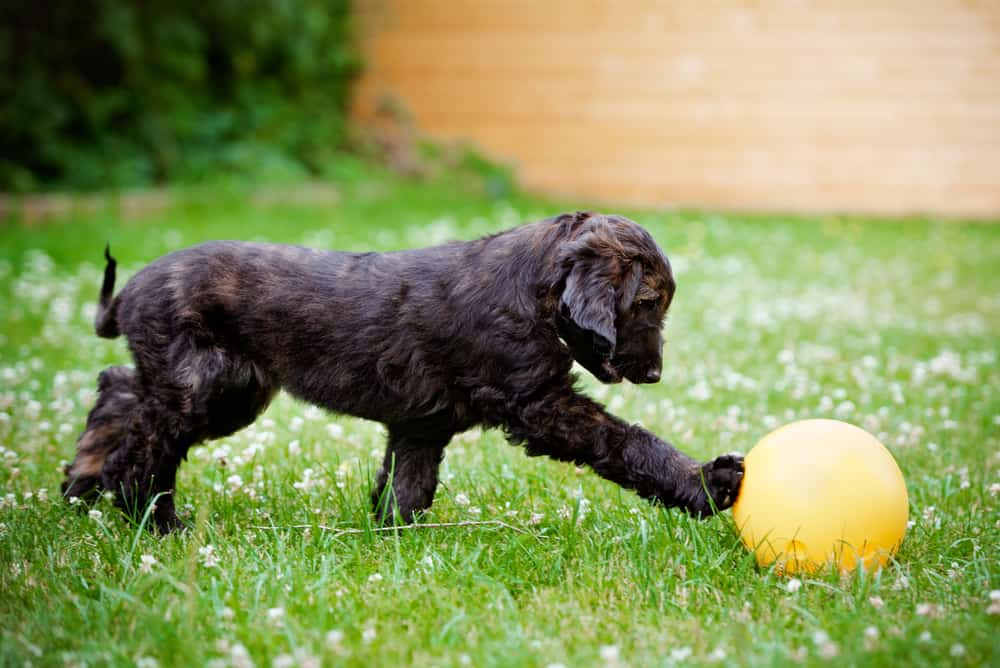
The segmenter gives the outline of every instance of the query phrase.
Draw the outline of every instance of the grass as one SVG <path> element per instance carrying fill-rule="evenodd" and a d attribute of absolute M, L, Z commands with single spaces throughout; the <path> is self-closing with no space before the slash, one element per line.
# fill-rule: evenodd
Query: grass
<path fill-rule="evenodd" d="M 908 481 L 912 524 L 897 560 L 882 572 L 804 577 L 799 590 L 771 571 L 758 569 L 735 535 L 729 513 L 702 523 L 649 505 L 584 470 L 525 456 L 495 432 L 469 432 L 450 445 L 430 522 L 501 521 L 506 523 L 379 533 L 372 531 L 366 496 L 385 436 L 381 426 L 318 411 L 281 396 L 257 424 L 238 435 L 198 448 L 182 470 L 178 503 L 188 511 L 192 531 L 159 539 L 128 523 L 104 500 L 90 514 L 74 512 L 58 495 L 61 462 L 70 458 L 101 368 L 128 359 L 122 342 L 98 340 L 90 329 L 105 239 L 110 241 L 126 275 L 167 250 L 211 238 L 264 239 L 346 249 L 389 249 L 476 236 L 569 207 L 523 198 L 492 202 L 445 183 L 413 184 L 372 172 L 337 184 L 333 202 L 260 201 L 243 189 L 178 191 L 169 206 L 137 218 L 120 215 L 113 206 L 90 208 L 35 226 L 13 219 L 0 227 L 0 446 L 0 665 L 342 665 L 528 666 L 840 663 L 844 665 L 994 665 L 1000 648 L 1000 605 L 989 594 L 1000 587 L 1000 342 L 1000 228 L 919 220 L 896 222 L 837 217 L 797 218 L 632 211 L 657 237 L 674 262 L 680 288 L 667 329 L 664 377 L 658 385 L 605 387 L 584 376 L 580 385 L 623 417 L 640 422 L 700 458 L 749 447 L 772 428 L 793 419 L 827 416 L 854 422 L 879 435 L 896 457 Z"/>

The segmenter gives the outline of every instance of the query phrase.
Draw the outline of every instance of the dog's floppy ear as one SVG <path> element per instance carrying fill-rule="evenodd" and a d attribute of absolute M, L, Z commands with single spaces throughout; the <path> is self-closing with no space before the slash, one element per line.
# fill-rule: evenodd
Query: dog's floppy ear
<path fill-rule="evenodd" d="M 632 306 L 637 294 L 644 275 L 643 269 L 641 263 L 637 261 L 630 261 L 623 277 L 618 303 L 619 313 L 624 313 Z"/>
<path fill-rule="evenodd" d="M 610 356 L 617 342 L 615 325 L 618 297 L 615 290 L 612 261 L 609 257 L 606 241 L 593 232 L 588 232 L 578 240 L 568 243 L 562 254 L 563 267 L 568 270 L 561 298 L 561 306 L 565 315 L 579 327 L 593 333 L 595 346 L 606 356 Z"/>

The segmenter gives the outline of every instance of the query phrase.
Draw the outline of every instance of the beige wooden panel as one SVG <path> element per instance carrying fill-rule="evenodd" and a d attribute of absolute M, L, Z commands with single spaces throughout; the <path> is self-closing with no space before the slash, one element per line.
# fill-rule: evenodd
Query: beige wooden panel
<path fill-rule="evenodd" d="M 646 204 L 746 208 L 864 211 L 894 213 L 917 211 L 979 216 L 1000 215 L 1000 0 L 845 0 L 732 2 L 605 0 L 359 0 L 368 70 L 359 87 L 357 114 L 368 119 L 379 100 L 393 98 L 409 111 L 418 127 L 436 138 L 471 140 L 489 154 L 516 166 L 526 186 L 556 193 Z"/>

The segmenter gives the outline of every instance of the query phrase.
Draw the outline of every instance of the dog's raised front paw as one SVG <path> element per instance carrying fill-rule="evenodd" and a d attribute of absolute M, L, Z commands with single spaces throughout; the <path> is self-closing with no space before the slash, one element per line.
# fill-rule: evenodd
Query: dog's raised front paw
<path fill-rule="evenodd" d="M 719 457 L 702 465 L 696 482 L 698 489 L 694 495 L 694 502 L 687 507 L 688 511 L 699 518 L 708 516 L 731 507 L 737 498 L 744 475 L 744 459 L 741 454 L 731 453 Z"/>

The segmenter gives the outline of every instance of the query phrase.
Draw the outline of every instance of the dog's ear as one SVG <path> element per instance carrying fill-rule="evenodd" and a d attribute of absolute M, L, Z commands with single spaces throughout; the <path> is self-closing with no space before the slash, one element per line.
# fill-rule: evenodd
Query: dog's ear
<path fill-rule="evenodd" d="M 604 225 L 599 224 L 579 238 L 566 244 L 561 253 L 562 266 L 566 272 L 564 288 L 561 297 L 561 306 L 565 315 L 579 327 L 592 333 L 595 345 L 603 355 L 610 356 L 617 343 L 615 321 L 623 297 L 630 292 L 629 301 L 634 298 L 639 282 L 633 278 L 627 281 L 622 280 L 623 257 Z"/>
<path fill-rule="evenodd" d="M 624 313 L 631 307 L 635 299 L 644 275 L 641 263 L 637 261 L 632 261 L 628 263 L 622 282 L 618 302 L 619 313 Z"/>

